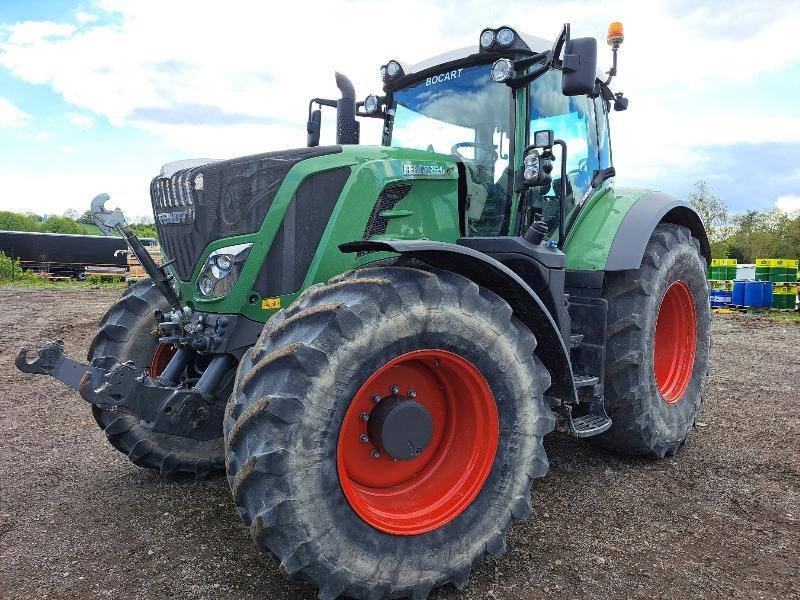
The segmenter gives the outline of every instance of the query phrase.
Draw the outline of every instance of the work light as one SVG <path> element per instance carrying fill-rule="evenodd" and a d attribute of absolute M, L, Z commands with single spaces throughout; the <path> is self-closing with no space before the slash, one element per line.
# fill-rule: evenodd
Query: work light
<path fill-rule="evenodd" d="M 510 59 L 506 58 L 500 58 L 492 65 L 491 74 L 492 80 L 498 83 L 508 81 L 513 76 L 513 65 Z"/>
<path fill-rule="evenodd" d="M 402 68 L 400 64 L 396 60 L 392 60 L 387 63 L 386 68 L 387 75 L 392 78 L 397 76 L 402 73 Z"/>
<path fill-rule="evenodd" d="M 534 152 L 525 156 L 523 163 L 524 170 L 523 171 L 523 178 L 527 181 L 531 181 L 537 178 L 539 173 L 539 158 L 538 153 Z"/>
<path fill-rule="evenodd" d="M 221 248 L 210 253 L 199 276 L 197 286 L 200 295 L 206 298 L 218 298 L 227 294 L 233 287 L 238 279 L 245 261 L 252 247 L 252 243 L 247 243 Z"/>
<path fill-rule="evenodd" d="M 379 101 L 376 95 L 369 95 L 365 100 L 363 105 L 365 112 L 369 114 L 373 114 L 377 112 L 379 108 Z"/>
<path fill-rule="evenodd" d="M 515 35 L 514 31 L 509 28 L 503 28 L 498 31 L 496 36 L 496 40 L 499 45 L 505 47 L 509 46 L 514 42 Z"/>
<path fill-rule="evenodd" d="M 481 33 L 480 38 L 480 43 L 481 47 L 485 48 L 489 48 L 493 43 L 495 39 L 495 35 L 494 31 L 490 29 L 486 29 Z"/>

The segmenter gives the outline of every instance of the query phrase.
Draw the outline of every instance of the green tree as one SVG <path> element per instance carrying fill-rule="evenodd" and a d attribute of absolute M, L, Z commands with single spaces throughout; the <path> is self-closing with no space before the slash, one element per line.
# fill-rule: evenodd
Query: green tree
<path fill-rule="evenodd" d="M 6 211 L 0 211 L 0 230 L 11 231 L 41 231 L 40 223 L 35 216 Z"/>
<path fill-rule="evenodd" d="M 52 216 L 43 223 L 42 231 L 55 233 L 78 234 L 84 233 L 81 227 L 74 219 L 67 216 Z"/>

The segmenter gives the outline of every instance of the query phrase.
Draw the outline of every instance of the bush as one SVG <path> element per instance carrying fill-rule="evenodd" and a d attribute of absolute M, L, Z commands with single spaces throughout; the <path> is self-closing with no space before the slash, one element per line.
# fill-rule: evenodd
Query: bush
<path fill-rule="evenodd" d="M 0 281 L 17 281 L 28 282 L 37 281 L 38 279 L 35 273 L 29 270 L 22 270 L 18 259 L 13 260 L 0 251 Z"/>

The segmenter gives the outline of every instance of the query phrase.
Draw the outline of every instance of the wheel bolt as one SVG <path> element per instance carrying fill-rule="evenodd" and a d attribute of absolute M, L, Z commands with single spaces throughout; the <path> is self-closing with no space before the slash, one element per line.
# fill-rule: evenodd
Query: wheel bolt
<path fill-rule="evenodd" d="M 399 386 L 395 385 L 393 385 L 390 389 L 391 393 L 393 394 L 397 394 L 399 391 Z"/>
<path fill-rule="evenodd" d="M 360 442 L 363 444 L 366 444 L 369 440 L 369 436 L 366 434 L 361 434 L 360 438 Z"/>
<path fill-rule="evenodd" d="M 377 450 L 373 450 L 371 454 L 373 459 L 379 459 L 381 455 L 379 451 Z"/>
<path fill-rule="evenodd" d="M 366 412 L 362 412 L 360 415 L 360 419 L 364 422 L 366 422 L 369 420 L 369 416 Z"/>
<path fill-rule="evenodd" d="M 408 393 L 408 396 L 413 399 L 414 398 L 416 398 L 417 394 L 415 390 L 411 389 L 410 389 Z"/>
<path fill-rule="evenodd" d="M 381 401 L 381 397 L 379 394 L 375 394 L 372 398 L 373 402 L 377 403 Z"/>

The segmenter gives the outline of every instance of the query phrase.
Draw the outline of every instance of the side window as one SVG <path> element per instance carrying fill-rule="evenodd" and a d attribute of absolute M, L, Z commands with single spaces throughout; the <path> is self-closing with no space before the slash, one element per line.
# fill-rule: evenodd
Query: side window
<path fill-rule="evenodd" d="M 565 200 L 565 214 L 568 223 L 583 196 L 590 187 L 593 174 L 599 167 L 599 149 L 594 105 L 587 96 L 566 97 L 561 93 L 561 72 L 554 69 L 530 84 L 530 134 L 536 131 L 550 129 L 554 131 L 556 139 L 562 139 L 567 144 L 567 196 Z M 538 188 L 532 192 L 531 200 L 552 231 L 557 227 L 557 212 L 561 164 L 560 149 L 555 149 L 556 158 L 553 168 L 553 184 L 549 190 Z"/>
<path fill-rule="evenodd" d="M 612 160 L 610 146 L 610 140 L 608 122 L 608 114 L 606 101 L 601 96 L 595 99 L 596 114 L 598 137 L 599 159 L 599 168 L 603 169 L 612 165 Z"/>

